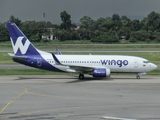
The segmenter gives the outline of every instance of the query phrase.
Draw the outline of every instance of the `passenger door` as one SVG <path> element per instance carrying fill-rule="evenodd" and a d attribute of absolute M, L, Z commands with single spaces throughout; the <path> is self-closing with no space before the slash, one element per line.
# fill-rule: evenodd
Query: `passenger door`
<path fill-rule="evenodd" d="M 41 67 L 42 63 L 42 59 L 41 58 L 37 58 L 37 66 L 40 67 Z"/>

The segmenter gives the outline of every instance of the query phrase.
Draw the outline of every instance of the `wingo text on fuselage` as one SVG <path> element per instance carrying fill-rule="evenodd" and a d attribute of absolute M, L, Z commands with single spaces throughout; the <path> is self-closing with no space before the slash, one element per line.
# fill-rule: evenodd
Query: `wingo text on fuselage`
<path fill-rule="evenodd" d="M 118 65 L 119 67 L 126 66 L 127 66 L 129 62 L 127 61 L 129 60 L 100 60 L 102 65 Z"/>

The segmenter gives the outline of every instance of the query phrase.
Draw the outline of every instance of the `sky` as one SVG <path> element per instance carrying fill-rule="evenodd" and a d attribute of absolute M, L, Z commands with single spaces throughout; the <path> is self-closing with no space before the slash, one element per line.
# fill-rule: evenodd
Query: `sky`
<path fill-rule="evenodd" d="M 120 16 L 125 15 L 129 17 L 131 17 L 131 19 L 141 19 L 145 17 L 147 17 L 147 15 L 153 11 L 160 13 L 160 0 L 0 0 L 0 22 L 6 22 L 8 21 L 10 16 L 12 15 L 19 19 L 23 21 L 33 21 L 31 20 L 39 21 L 43 21 L 43 20 L 52 22 L 53 24 L 57 24 L 61 23 L 60 14 L 62 12 L 65 10 L 67 13 L 71 15 L 71 19 L 72 23 L 79 23 L 80 18 L 81 18 L 86 15 L 90 17 L 95 20 L 96 20 L 101 17 L 106 18 L 106 17 L 110 17 L 114 14 L 119 14 Z M 45 13 L 45 18 L 43 14 L 43 13 Z"/>

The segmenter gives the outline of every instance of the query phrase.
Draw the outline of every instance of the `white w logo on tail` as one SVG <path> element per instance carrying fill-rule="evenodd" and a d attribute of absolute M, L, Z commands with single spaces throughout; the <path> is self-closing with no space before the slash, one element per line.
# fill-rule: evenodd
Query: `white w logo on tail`
<path fill-rule="evenodd" d="M 25 54 L 26 53 L 30 44 L 29 40 L 27 38 L 26 40 L 24 44 L 24 46 L 22 42 L 22 41 L 24 37 L 22 36 L 20 37 L 18 37 L 15 44 L 13 42 L 12 37 L 11 40 L 13 48 L 15 55 L 17 52 L 19 48 L 21 52 L 23 54 Z"/>

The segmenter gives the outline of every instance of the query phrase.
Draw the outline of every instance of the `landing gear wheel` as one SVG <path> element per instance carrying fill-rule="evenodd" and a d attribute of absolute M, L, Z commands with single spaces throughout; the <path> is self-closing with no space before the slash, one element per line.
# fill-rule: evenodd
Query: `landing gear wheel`
<path fill-rule="evenodd" d="M 138 79 L 140 79 L 140 76 L 138 75 L 135 77 Z"/>
<path fill-rule="evenodd" d="M 84 79 L 84 74 L 80 73 L 79 75 L 79 79 L 82 80 Z"/>

